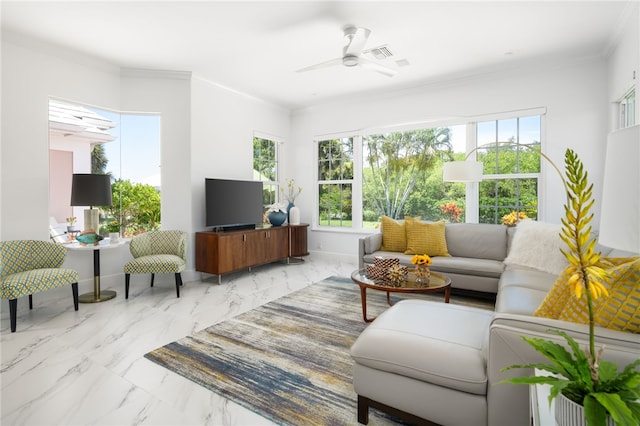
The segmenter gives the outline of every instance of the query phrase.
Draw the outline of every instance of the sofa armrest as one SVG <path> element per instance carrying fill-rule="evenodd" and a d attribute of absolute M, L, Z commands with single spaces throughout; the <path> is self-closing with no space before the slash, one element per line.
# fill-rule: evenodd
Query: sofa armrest
<path fill-rule="evenodd" d="M 588 346 L 589 334 L 588 325 L 524 315 L 496 313 L 490 327 L 489 354 L 487 367 L 488 383 L 487 395 L 489 424 L 508 424 L 512 425 L 529 424 L 529 386 L 505 383 L 498 385 L 499 381 L 509 377 L 520 377 L 534 373 L 523 369 L 516 369 L 505 372 L 499 372 L 503 368 L 517 364 L 546 363 L 550 362 L 523 340 L 523 336 L 540 338 L 561 343 L 565 342 L 561 336 L 548 332 L 549 329 L 562 330 L 575 339 L 582 348 Z M 595 332 L 597 347 L 606 346 L 602 358 L 612 362 L 622 367 L 637 359 L 640 352 L 640 335 L 596 327 Z"/>
<path fill-rule="evenodd" d="M 382 234 L 380 232 L 359 238 L 359 255 L 358 259 L 359 263 L 359 269 L 364 269 L 364 255 L 373 253 L 381 249 L 382 243 Z"/>

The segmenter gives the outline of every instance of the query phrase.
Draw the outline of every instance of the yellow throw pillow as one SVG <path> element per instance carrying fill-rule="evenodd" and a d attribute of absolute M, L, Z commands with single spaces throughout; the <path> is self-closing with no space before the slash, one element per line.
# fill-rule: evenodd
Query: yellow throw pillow
<path fill-rule="evenodd" d="M 558 319 L 562 311 L 569 301 L 572 296 L 569 286 L 567 282 L 571 275 L 567 267 L 558 277 L 540 305 L 534 313 L 534 316 L 554 319 Z"/>
<path fill-rule="evenodd" d="M 403 252 L 406 254 L 426 254 L 430 256 L 451 256 L 448 252 L 445 236 L 445 221 L 433 222 L 422 222 L 418 220 L 406 220 L 406 227 L 407 249 Z"/>
<path fill-rule="evenodd" d="M 405 252 L 407 243 L 406 241 L 405 222 L 399 222 L 387 216 L 382 216 L 381 223 L 382 221 L 382 242 L 381 251 Z"/>
<path fill-rule="evenodd" d="M 609 293 L 608 297 L 601 297 L 593 302 L 594 316 L 594 321 L 597 326 L 634 333 L 640 333 L 640 256 L 630 258 L 606 258 L 602 259 L 610 266 L 606 267 L 610 275 L 610 282 L 606 286 Z M 557 319 L 579 323 L 588 324 L 589 320 L 586 297 L 576 298 L 575 296 L 569 298 L 568 302 Z"/>

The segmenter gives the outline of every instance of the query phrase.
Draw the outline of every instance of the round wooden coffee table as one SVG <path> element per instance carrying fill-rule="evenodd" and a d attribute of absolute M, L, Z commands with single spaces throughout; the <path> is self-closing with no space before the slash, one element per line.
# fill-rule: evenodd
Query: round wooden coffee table
<path fill-rule="evenodd" d="M 372 322 L 375 318 L 367 318 L 366 290 L 371 289 L 387 292 L 387 301 L 390 306 L 394 305 L 390 298 L 390 293 L 427 293 L 444 291 L 445 298 L 444 299 L 445 303 L 449 303 L 451 284 L 451 279 L 445 275 L 435 272 L 431 272 L 431 276 L 428 283 L 415 282 L 415 275 L 409 272 L 408 280 L 401 283 L 397 286 L 390 282 L 382 280 L 374 280 L 367 277 L 365 269 L 355 270 L 351 275 L 351 279 L 358 284 L 360 288 L 363 318 L 365 322 Z"/>

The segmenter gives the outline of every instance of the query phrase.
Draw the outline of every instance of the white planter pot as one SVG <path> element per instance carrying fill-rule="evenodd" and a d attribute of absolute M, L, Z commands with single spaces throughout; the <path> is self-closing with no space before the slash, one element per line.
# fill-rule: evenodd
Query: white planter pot
<path fill-rule="evenodd" d="M 581 405 L 574 402 L 560 393 L 555 399 L 555 418 L 557 426 L 586 426 L 586 421 L 584 413 L 584 407 Z M 615 424 L 611 417 L 607 417 L 606 426 L 615 426 Z"/>

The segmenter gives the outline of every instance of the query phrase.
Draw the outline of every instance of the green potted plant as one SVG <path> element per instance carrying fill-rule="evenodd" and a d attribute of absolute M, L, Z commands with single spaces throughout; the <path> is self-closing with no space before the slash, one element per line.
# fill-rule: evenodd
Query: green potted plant
<path fill-rule="evenodd" d="M 594 299 L 607 296 L 606 284 L 609 277 L 603 266 L 600 253 L 595 251 L 595 239 L 591 239 L 590 210 L 593 205 L 592 194 L 592 185 L 588 185 L 587 175 L 581 162 L 573 151 L 568 149 L 565 155 L 565 161 L 569 192 L 568 204 L 565 208 L 561 237 L 569 249 L 561 251 L 569 262 L 571 274 L 568 284 L 577 298 L 586 297 L 589 320 L 589 345 L 583 351 L 573 338 L 563 331 L 549 330 L 561 336 L 566 340 L 571 352 L 562 345 L 545 339 L 522 337 L 525 341 L 549 360 L 550 364 L 513 365 L 501 371 L 522 368 L 534 368 L 553 374 L 538 376 L 512 378 L 501 381 L 520 384 L 549 384 L 550 388 L 549 402 L 560 395 L 584 407 L 584 418 L 588 426 L 606 425 L 608 415 L 617 425 L 640 425 L 640 358 L 618 371 L 618 365 L 601 359 L 604 348 L 596 352 L 594 333 Z"/>

